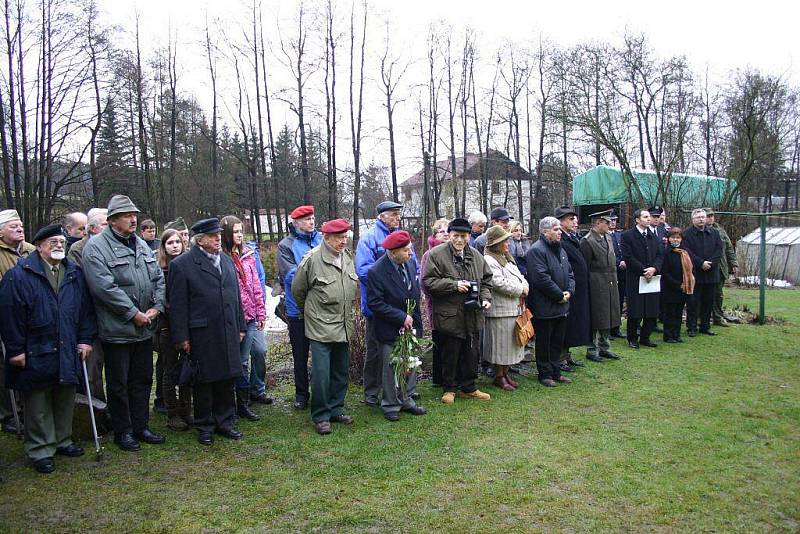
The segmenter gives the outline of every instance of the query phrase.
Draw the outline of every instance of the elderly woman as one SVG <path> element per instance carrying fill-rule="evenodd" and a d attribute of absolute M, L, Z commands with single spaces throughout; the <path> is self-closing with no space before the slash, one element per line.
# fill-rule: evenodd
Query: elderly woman
<path fill-rule="evenodd" d="M 509 250 L 510 255 L 513 257 L 517 267 L 521 274 L 525 277 L 527 270 L 525 256 L 530 246 L 530 241 L 524 234 L 522 223 L 519 221 L 512 221 L 509 226 L 508 230 L 511 234 L 511 238 L 508 242 Z"/>
<path fill-rule="evenodd" d="M 430 250 L 439 245 L 449 240 L 449 235 L 447 231 L 449 220 L 445 218 L 440 218 L 432 224 L 432 234 L 428 239 L 428 249 L 423 255 L 420 261 L 420 273 L 424 272 Z M 441 347 L 436 330 L 432 330 L 433 351 L 432 364 L 432 383 L 435 385 L 441 385 Z M 427 303 L 426 313 L 428 324 L 433 325 L 433 314 L 432 309 L 431 296 L 424 284 L 421 289 Z"/>
<path fill-rule="evenodd" d="M 218 218 L 199 220 L 192 227 L 196 246 L 170 263 L 169 276 L 170 327 L 172 340 L 180 351 L 189 354 L 196 367 L 193 384 L 194 424 L 198 431 L 198 443 L 207 446 L 212 445 L 214 432 L 231 439 L 240 440 L 243 434 L 236 429 L 235 380 L 242 376 L 242 367 L 239 355 L 241 342 L 247 329 L 242 309 L 236 269 L 229 255 L 221 254 L 221 229 Z"/>
<path fill-rule="evenodd" d="M 191 389 L 189 385 L 177 386 L 177 372 L 180 355 L 171 340 L 169 317 L 169 301 L 166 310 L 159 322 L 159 327 L 157 349 L 163 374 L 162 383 L 162 395 L 168 418 L 167 426 L 173 431 L 183 431 L 188 430 L 193 422 L 191 415 Z M 170 263 L 186 251 L 180 232 L 174 229 L 168 229 L 163 232 L 160 238 L 158 253 L 158 263 L 164 274 L 166 280 L 168 280 Z"/>
<path fill-rule="evenodd" d="M 504 390 L 513 391 L 519 386 L 508 374 L 509 367 L 523 361 L 524 347 L 517 345 L 514 333 L 515 320 L 520 312 L 528 293 L 528 283 L 517 267 L 514 258 L 509 251 L 509 241 L 512 236 L 500 226 L 494 226 L 487 231 L 487 244 L 484 255 L 486 262 L 492 273 L 492 306 L 485 311 L 486 323 L 482 338 L 483 358 L 494 366 L 495 372 L 494 384 Z"/>
<path fill-rule="evenodd" d="M 246 334 L 240 345 L 240 358 L 243 373 L 236 383 L 237 409 L 238 416 L 253 421 L 261 418 L 249 408 L 250 398 L 251 354 L 257 368 L 266 368 L 260 362 L 265 361 L 265 348 L 263 329 L 266 313 L 264 296 L 257 269 L 255 251 L 244 245 L 243 225 L 241 220 L 234 216 L 226 216 L 221 220 L 222 232 L 222 249 L 233 261 L 235 267 L 246 326 Z"/>

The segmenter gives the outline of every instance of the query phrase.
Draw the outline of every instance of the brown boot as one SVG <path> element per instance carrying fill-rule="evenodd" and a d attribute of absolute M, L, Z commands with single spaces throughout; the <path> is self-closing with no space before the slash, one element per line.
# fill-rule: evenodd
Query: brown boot
<path fill-rule="evenodd" d="M 519 385 L 516 381 L 512 379 L 510 370 L 509 369 L 510 366 L 504 366 L 504 376 L 506 380 L 510 385 L 516 389 L 520 386 Z"/>

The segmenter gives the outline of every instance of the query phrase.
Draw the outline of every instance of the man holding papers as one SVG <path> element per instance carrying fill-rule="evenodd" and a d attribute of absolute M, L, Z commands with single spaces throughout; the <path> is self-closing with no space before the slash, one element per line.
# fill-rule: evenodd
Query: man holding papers
<path fill-rule="evenodd" d="M 650 214 L 647 210 L 639 209 L 634 214 L 636 225 L 623 233 L 620 243 L 624 260 L 626 264 L 626 296 L 628 303 L 627 339 L 630 347 L 637 349 L 642 345 L 649 347 L 658 346 L 650 340 L 650 335 L 655 328 L 659 310 L 659 292 L 640 292 L 640 282 L 644 282 L 645 291 L 649 290 L 649 284 L 658 284 L 652 279 L 660 271 L 663 261 L 664 247 L 649 228 Z"/>

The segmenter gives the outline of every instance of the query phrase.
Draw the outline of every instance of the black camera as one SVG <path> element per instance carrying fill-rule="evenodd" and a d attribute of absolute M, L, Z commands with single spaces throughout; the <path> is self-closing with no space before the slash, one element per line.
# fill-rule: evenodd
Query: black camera
<path fill-rule="evenodd" d="M 480 309 L 481 305 L 479 291 L 479 285 L 477 281 L 467 281 L 470 285 L 466 298 L 464 305 L 464 309 L 470 311 L 475 311 Z"/>

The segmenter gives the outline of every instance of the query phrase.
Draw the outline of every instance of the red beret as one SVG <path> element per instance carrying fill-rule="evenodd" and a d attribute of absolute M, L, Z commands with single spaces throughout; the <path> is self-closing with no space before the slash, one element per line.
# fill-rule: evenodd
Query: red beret
<path fill-rule="evenodd" d="M 383 241 L 381 246 L 386 250 L 392 250 L 407 246 L 411 241 L 411 236 L 406 230 L 401 230 L 389 234 Z"/>
<path fill-rule="evenodd" d="M 325 222 L 321 227 L 322 233 L 329 234 L 334 234 L 343 233 L 351 229 L 351 225 L 347 220 L 343 219 L 335 219 L 330 221 Z"/>
<path fill-rule="evenodd" d="M 306 205 L 304 206 L 300 206 L 296 208 L 290 213 L 290 217 L 294 220 L 300 219 L 314 214 L 314 207 L 310 205 Z"/>

